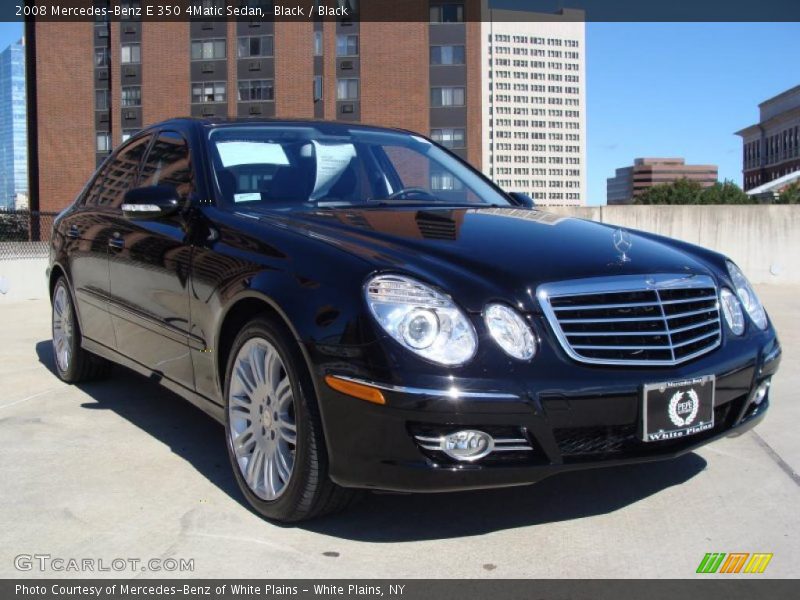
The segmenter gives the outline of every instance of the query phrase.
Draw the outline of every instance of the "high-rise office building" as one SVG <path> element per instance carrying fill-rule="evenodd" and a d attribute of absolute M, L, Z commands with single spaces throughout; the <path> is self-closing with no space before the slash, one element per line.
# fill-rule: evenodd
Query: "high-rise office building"
<path fill-rule="evenodd" d="M 743 142 L 743 186 L 745 190 L 750 190 L 792 173 L 800 170 L 800 84 L 759 104 L 760 117 L 759 122 L 737 132 Z"/>
<path fill-rule="evenodd" d="M 616 169 L 615 177 L 607 179 L 607 204 L 630 204 L 634 202 L 637 196 L 653 186 L 670 183 L 683 179 L 698 183 L 703 187 L 713 186 L 718 181 L 718 167 L 714 165 L 687 165 L 683 158 L 635 158 L 633 166 Z"/>
<path fill-rule="evenodd" d="M 0 208 L 15 208 L 15 204 L 21 204 L 28 192 L 27 151 L 26 91 L 25 86 L 25 41 L 23 37 L 0 53 Z"/>
<path fill-rule="evenodd" d="M 483 127 L 483 170 L 503 188 L 527 193 L 539 204 L 586 205 L 586 127 L 585 30 L 582 11 L 565 10 L 556 15 L 538 15 L 534 24 L 530 16 L 514 11 L 489 9 L 482 23 Z"/>
<path fill-rule="evenodd" d="M 489 10 L 487 0 L 401 0 L 391 3 L 391 21 L 385 20 L 386 3 L 360 2 L 360 20 L 282 20 L 278 18 L 233 21 L 193 20 L 178 22 L 138 20 L 82 22 L 28 22 L 31 87 L 29 101 L 34 209 L 59 209 L 71 201 L 96 167 L 114 147 L 145 125 L 176 116 L 332 119 L 403 128 L 428 135 L 480 169 L 510 191 L 528 192 L 541 203 L 567 204 L 584 203 L 585 151 L 585 122 L 583 62 L 583 25 L 570 10 L 554 15 Z M 231 3 L 269 8 L 272 3 L 255 0 L 227 0 Z M 224 0 L 205 0 L 205 4 L 222 4 Z M 438 181 L 434 184 L 446 187 L 454 182 Z M 494 64 L 495 57 L 510 64 Z"/>

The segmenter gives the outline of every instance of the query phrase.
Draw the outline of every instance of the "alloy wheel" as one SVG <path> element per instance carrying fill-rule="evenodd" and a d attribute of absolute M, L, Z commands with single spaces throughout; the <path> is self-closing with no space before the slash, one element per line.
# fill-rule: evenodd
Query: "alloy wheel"
<path fill-rule="evenodd" d="M 52 316 L 52 333 L 54 353 L 59 370 L 63 373 L 68 371 L 72 360 L 72 339 L 74 334 L 72 309 L 67 290 L 64 285 L 59 285 L 56 290 L 53 301 Z"/>
<path fill-rule="evenodd" d="M 290 379 L 283 362 L 276 348 L 264 338 L 255 337 L 248 340 L 237 353 L 233 366 L 228 400 L 229 440 L 242 476 L 253 493 L 263 500 L 271 501 L 281 496 L 286 489 L 294 469 L 297 442 L 294 397 Z"/>

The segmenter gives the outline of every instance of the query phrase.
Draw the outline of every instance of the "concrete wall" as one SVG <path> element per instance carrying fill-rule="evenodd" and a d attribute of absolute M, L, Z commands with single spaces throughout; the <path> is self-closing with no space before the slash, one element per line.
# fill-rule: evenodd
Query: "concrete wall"
<path fill-rule="evenodd" d="M 4 259 L 0 260 L 0 305 L 7 303 L 35 299 L 48 298 L 46 272 L 48 261 L 47 257 L 34 258 Z"/>
<path fill-rule="evenodd" d="M 800 206 L 792 205 L 698 206 L 661 206 L 543 207 L 547 211 L 660 234 L 710 248 L 726 255 L 736 262 L 753 283 L 800 283 Z"/>

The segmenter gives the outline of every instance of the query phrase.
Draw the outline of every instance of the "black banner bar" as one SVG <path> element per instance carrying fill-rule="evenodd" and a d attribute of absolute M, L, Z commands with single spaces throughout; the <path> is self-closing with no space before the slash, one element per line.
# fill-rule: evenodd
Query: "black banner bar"
<path fill-rule="evenodd" d="M 215 0 L 212 6 L 202 0 L 4 0 L 0 5 L 0 21 L 20 21 L 29 18 L 46 21 L 117 21 L 131 19 L 147 21 L 228 20 L 257 20 L 294 21 L 351 19 L 366 22 L 428 22 L 442 12 L 431 11 L 431 6 L 461 4 L 463 8 L 457 19 L 465 21 L 509 20 L 534 22 L 551 20 L 556 13 L 567 20 L 613 22 L 800 22 L 800 2 L 794 0 L 696 0 L 692 2 L 656 0 Z"/>
<path fill-rule="evenodd" d="M 634 600 L 674 600 L 678 598 L 701 598 L 705 600 L 747 600 L 800 597 L 800 580 L 767 580 L 758 575 L 730 576 L 710 575 L 707 579 L 671 580 L 402 580 L 203 580 L 0 580 L 0 599 L 70 600 L 193 599 L 220 600 L 230 598 L 249 600 L 268 598 L 284 599 L 297 598 L 312 600 L 334 598 L 373 600 L 379 598 L 457 600 L 486 598 L 510 600 Z"/>

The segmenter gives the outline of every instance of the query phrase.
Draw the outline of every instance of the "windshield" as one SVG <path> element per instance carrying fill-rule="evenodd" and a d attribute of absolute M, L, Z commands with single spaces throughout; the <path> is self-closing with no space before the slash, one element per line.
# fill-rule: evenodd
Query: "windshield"
<path fill-rule="evenodd" d="M 259 209 L 408 205 L 510 205 L 509 201 L 481 177 L 438 146 L 419 136 L 398 132 L 337 128 L 332 135 L 312 126 L 243 125 L 214 128 L 209 135 L 215 177 L 223 205 L 230 207 L 247 207 Z"/>

